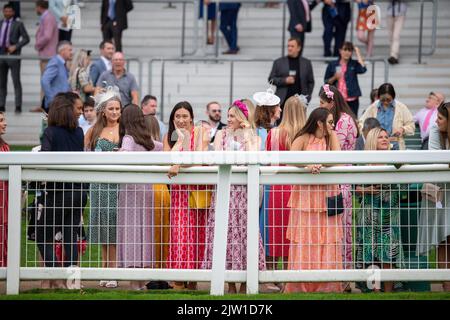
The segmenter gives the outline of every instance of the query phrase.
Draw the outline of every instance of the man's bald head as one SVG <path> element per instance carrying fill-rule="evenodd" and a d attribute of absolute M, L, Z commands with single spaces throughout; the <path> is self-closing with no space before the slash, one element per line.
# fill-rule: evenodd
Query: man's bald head
<path fill-rule="evenodd" d="M 113 71 L 117 72 L 121 72 L 124 70 L 125 66 L 125 57 L 123 53 L 121 52 L 115 52 L 112 57 L 112 65 Z"/>

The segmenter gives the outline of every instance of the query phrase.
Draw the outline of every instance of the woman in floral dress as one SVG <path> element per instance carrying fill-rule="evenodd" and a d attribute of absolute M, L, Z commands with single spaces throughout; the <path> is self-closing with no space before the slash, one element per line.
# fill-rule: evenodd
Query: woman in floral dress
<path fill-rule="evenodd" d="M 246 270 L 247 266 L 247 185 L 231 185 L 230 194 L 230 204 L 227 241 L 226 262 L 226 270 Z M 227 127 L 217 133 L 214 146 L 216 151 L 254 151 L 258 150 L 259 139 L 251 128 L 248 119 L 248 109 L 244 103 L 238 100 L 234 102 L 228 111 L 228 122 Z M 216 197 L 213 193 L 211 206 L 208 216 L 206 239 L 207 244 L 205 254 L 205 260 L 202 267 L 209 270 L 212 266 L 215 214 L 215 205 Z M 264 259 L 265 259 L 263 246 L 261 236 L 259 239 L 259 267 L 261 271 L 265 266 Z M 237 289 L 235 283 L 228 283 L 228 293 L 236 293 Z M 246 293 L 246 285 L 244 282 L 239 289 L 239 293 Z"/>

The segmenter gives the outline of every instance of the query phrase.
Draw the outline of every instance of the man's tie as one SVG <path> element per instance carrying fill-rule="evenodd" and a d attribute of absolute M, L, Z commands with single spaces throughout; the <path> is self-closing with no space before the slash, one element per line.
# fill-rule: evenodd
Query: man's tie
<path fill-rule="evenodd" d="M 303 4 L 305 12 L 306 17 L 306 21 L 309 22 L 311 18 L 310 17 L 310 12 L 309 5 L 307 0 L 301 0 Z M 306 26 L 303 27 L 306 28 Z"/>
<path fill-rule="evenodd" d="M 7 40 L 10 24 L 10 20 L 7 20 L 6 24 L 7 23 L 3 36 L 2 40 L 3 39 L 1 46 L 1 47 L 6 49 Z"/>

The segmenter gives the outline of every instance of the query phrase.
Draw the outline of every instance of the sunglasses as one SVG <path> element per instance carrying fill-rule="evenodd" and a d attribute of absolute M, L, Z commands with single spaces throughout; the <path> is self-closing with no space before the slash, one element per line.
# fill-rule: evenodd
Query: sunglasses
<path fill-rule="evenodd" d="M 393 99 L 386 96 L 381 96 L 380 99 L 381 102 L 391 102 Z"/>

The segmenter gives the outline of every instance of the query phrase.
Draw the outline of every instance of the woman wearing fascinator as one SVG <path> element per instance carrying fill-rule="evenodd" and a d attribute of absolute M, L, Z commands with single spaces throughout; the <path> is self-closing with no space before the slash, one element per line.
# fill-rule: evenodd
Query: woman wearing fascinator
<path fill-rule="evenodd" d="M 330 110 L 333 115 L 335 126 L 334 130 L 339 140 L 341 150 L 346 151 L 351 151 L 355 149 L 357 139 L 359 135 L 358 123 L 354 114 L 337 88 L 326 83 L 321 89 L 319 93 L 320 102 L 320 106 L 329 110 Z M 340 186 L 343 195 L 345 211 L 343 216 L 344 232 L 344 268 L 353 269 L 352 248 L 352 200 L 351 185 L 346 184 Z M 348 285 L 346 289 L 347 290 L 351 289 Z"/>
<path fill-rule="evenodd" d="M 232 185 L 230 191 L 230 201 L 229 220 L 227 240 L 226 265 L 226 270 L 246 270 L 247 264 L 247 185 Z M 227 123 L 227 127 L 219 131 L 216 135 L 214 143 L 215 151 L 258 151 L 259 139 L 255 134 L 248 120 L 249 115 L 249 111 L 245 103 L 240 100 L 236 100 L 228 110 Z M 215 196 L 213 193 L 212 201 L 208 215 L 206 238 L 205 260 L 202 266 L 205 269 L 211 269 L 212 265 L 215 216 Z M 265 267 L 263 244 L 260 236 L 259 243 L 259 269 L 264 271 Z M 237 288 L 235 283 L 228 283 L 228 293 L 238 293 Z M 246 283 L 240 284 L 239 293 L 246 294 Z"/>
<path fill-rule="evenodd" d="M 276 126 L 277 121 L 280 119 L 281 115 L 280 99 L 271 88 L 270 88 L 262 92 L 257 92 L 253 95 L 253 99 L 256 103 L 256 107 L 253 120 L 256 128 L 256 132 L 261 141 L 259 149 L 260 151 L 264 151 L 266 147 L 266 142 L 269 130 Z M 268 205 L 270 187 L 265 185 L 264 192 L 260 199 L 260 218 L 259 216 L 260 229 L 265 247 L 265 252 L 269 253 L 269 247 L 267 246 L 269 237 L 268 222 L 268 213 L 266 209 Z M 271 292 L 277 292 L 281 290 L 276 286 L 267 284 L 266 283 L 264 291 Z M 269 270 L 273 265 L 269 264 L 268 266 Z"/>
<path fill-rule="evenodd" d="M 102 259 L 104 268 L 116 268 L 116 238 L 118 187 L 118 184 L 104 184 L 92 183 L 90 186 L 90 219 L 89 242 L 102 245 Z M 95 96 L 95 104 L 97 119 L 96 124 L 87 131 L 85 138 L 85 151 L 107 152 L 117 151 L 119 146 L 120 139 L 119 132 L 119 122 L 122 106 L 119 89 L 116 87 L 109 87 L 104 92 L 100 93 Z M 118 286 L 117 281 L 105 281 L 101 280 L 99 285 L 109 288 L 114 288 Z"/>
<path fill-rule="evenodd" d="M 270 269 L 275 269 L 280 257 L 283 261 L 283 270 L 287 270 L 287 262 L 289 250 L 289 242 L 286 238 L 286 229 L 288 224 L 289 214 L 288 206 L 287 206 L 290 195 L 291 185 L 270 185 L 268 212 L 268 242 L 267 263 Z M 306 121 L 307 100 L 305 96 L 296 94 L 285 101 L 281 122 L 279 126 L 270 130 L 266 142 L 266 151 L 289 151 L 292 143 L 295 136 L 303 127 Z M 281 284 L 278 287 L 283 288 Z"/>

